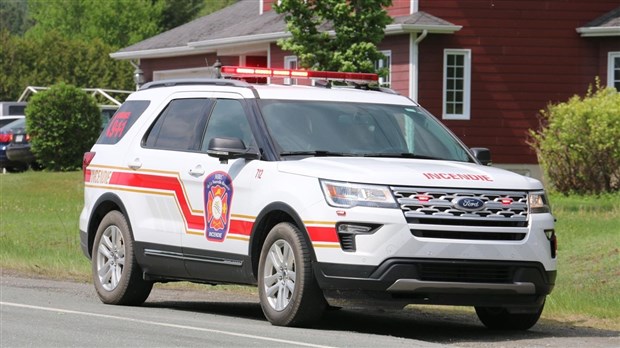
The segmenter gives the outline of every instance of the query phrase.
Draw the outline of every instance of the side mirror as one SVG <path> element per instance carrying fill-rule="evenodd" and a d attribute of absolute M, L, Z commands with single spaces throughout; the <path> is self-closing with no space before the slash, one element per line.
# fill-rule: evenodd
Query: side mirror
<path fill-rule="evenodd" d="M 251 159 L 256 159 L 260 158 L 259 154 L 255 152 L 251 152 L 245 145 L 241 139 L 237 138 L 219 137 L 211 138 L 208 145 L 207 153 L 209 156 L 218 158 L 222 163 L 226 163 L 230 159 L 240 158 Z"/>
<path fill-rule="evenodd" d="M 476 147 L 470 149 L 475 158 L 483 165 L 489 165 L 492 163 L 490 150 L 487 148 L 480 148 Z"/>

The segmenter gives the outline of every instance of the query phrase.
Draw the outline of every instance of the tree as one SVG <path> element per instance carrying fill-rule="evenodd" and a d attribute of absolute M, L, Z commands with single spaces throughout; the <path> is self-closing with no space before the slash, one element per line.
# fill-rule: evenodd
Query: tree
<path fill-rule="evenodd" d="M 208 15 L 232 4 L 236 2 L 238 0 L 204 0 L 204 5 L 196 18 Z"/>
<path fill-rule="evenodd" d="M 30 85 L 47 86 L 61 81 L 81 87 L 96 87 L 118 89 L 133 89 L 132 66 L 126 61 L 115 61 L 108 56 L 111 52 L 158 34 L 162 30 L 172 28 L 199 16 L 205 11 L 213 11 L 229 4 L 235 0 L 82 0 L 0 0 L 0 13 L 2 17 L 0 32 L 0 100 L 16 100 L 25 87 Z"/>
<path fill-rule="evenodd" d="M 201 12 L 208 2 L 215 2 L 212 0 L 186 0 L 182 1 L 176 0 L 157 0 L 163 3 L 162 13 L 159 25 L 161 32 L 169 30 L 186 23 L 198 17 Z"/>
<path fill-rule="evenodd" d="M 293 37 L 279 40 L 278 44 L 282 49 L 291 51 L 297 55 L 300 67 L 320 70 L 371 72 L 376 72 L 375 62 L 385 57 L 378 51 L 377 46 L 384 37 L 384 29 L 392 20 L 384 8 L 391 5 L 392 0 L 282 0 L 278 5 L 274 5 L 275 10 L 279 13 L 284 15 L 288 30 Z M 333 27 L 334 35 L 328 34 L 329 27 Z"/>
<path fill-rule="evenodd" d="M 27 0 L 0 0 L 0 22 L 0 30 L 7 30 L 11 33 L 17 35 L 23 35 L 33 24 L 28 15 L 28 7 Z"/>
<path fill-rule="evenodd" d="M 94 39 L 88 42 L 80 40 L 74 40 L 66 38 L 54 31 L 50 31 L 36 38 L 32 39 L 11 35 L 6 31 L 1 31 L 0 36 L 0 90 L 0 100 L 16 100 L 27 85 L 48 86 L 60 82 L 68 83 L 81 87 L 93 87 L 130 90 L 134 88 L 132 77 L 133 68 L 128 62 L 112 60 L 108 54 L 116 49 L 105 44 L 100 39 Z"/>
<path fill-rule="evenodd" d="M 32 151 L 40 164 L 47 169 L 57 171 L 67 171 L 81 168 L 83 153 L 89 150 L 95 142 L 100 132 L 102 123 L 99 109 L 94 98 L 78 88 L 71 85 L 61 83 L 53 86 L 48 90 L 37 93 L 31 99 L 26 109 L 26 128 L 31 137 L 31 145 Z"/>
<path fill-rule="evenodd" d="M 87 41 L 98 39 L 109 45 L 118 49 L 132 44 L 158 34 L 161 30 L 160 23 L 165 3 L 165 0 L 108 0 L 104 1 L 96 0 L 82 0 L 78 1 L 58 0 L 29 0 L 29 12 L 36 24 L 25 34 L 30 38 L 39 37 L 52 30 L 67 38 L 80 39 Z"/>

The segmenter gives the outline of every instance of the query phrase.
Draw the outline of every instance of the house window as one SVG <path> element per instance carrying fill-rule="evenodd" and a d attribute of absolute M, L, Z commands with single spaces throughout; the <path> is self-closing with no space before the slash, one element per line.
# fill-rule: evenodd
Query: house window
<path fill-rule="evenodd" d="M 609 52 L 608 57 L 608 73 L 607 82 L 608 86 L 617 88 L 616 90 L 620 91 L 620 52 Z"/>
<path fill-rule="evenodd" d="M 298 68 L 297 63 L 297 56 L 285 56 L 284 59 L 284 68 L 287 69 L 296 69 Z M 290 85 L 294 85 L 298 84 L 296 79 L 285 78 L 284 80 L 284 84 Z"/>
<path fill-rule="evenodd" d="M 378 60 L 375 64 L 377 71 L 384 68 L 388 71 L 384 77 L 379 77 L 379 85 L 383 87 L 391 87 L 391 50 L 386 50 L 384 51 L 380 51 L 386 58 Z"/>
<path fill-rule="evenodd" d="M 471 74 L 471 50 L 467 49 L 448 49 L 444 51 L 444 67 L 443 90 L 443 119 L 464 120 L 470 119 L 470 96 Z"/>

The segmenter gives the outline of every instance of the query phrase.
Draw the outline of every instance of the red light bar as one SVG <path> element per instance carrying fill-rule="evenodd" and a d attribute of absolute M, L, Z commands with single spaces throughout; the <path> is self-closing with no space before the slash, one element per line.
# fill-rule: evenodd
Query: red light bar
<path fill-rule="evenodd" d="M 221 66 L 221 72 L 222 76 L 231 77 L 268 77 L 285 78 L 310 79 L 348 81 L 362 83 L 370 83 L 378 81 L 378 75 L 370 73 L 333 72 L 329 71 L 298 70 L 255 67 L 247 67 Z"/>

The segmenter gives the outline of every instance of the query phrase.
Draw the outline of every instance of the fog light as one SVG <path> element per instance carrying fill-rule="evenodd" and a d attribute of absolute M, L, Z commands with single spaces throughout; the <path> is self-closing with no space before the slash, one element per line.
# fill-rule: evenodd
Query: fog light
<path fill-rule="evenodd" d="M 373 228 L 373 227 L 366 225 L 358 225 L 346 223 L 343 223 L 338 225 L 338 232 L 340 233 L 355 234 L 362 234 L 369 233 Z"/>

